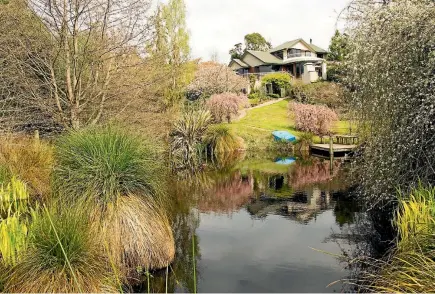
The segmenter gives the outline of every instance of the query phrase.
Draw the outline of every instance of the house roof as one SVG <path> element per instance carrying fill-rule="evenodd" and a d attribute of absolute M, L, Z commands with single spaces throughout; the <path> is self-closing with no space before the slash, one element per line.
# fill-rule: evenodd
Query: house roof
<path fill-rule="evenodd" d="M 311 44 L 308 45 L 318 53 L 328 53 L 328 52 L 320 47 L 317 46 L 311 43 Z"/>
<path fill-rule="evenodd" d="M 282 64 L 282 60 L 281 60 L 268 52 L 258 51 L 250 50 L 245 51 L 248 53 L 249 53 L 261 61 L 268 64 Z"/>
<path fill-rule="evenodd" d="M 245 68 L 249 68 L 250 66 L 239 59 L 232 59 L 232 61 L 236 63 L 240 66 Z"/>
<path fill-rule="evenodd" d="M 271 53 L 279 51 L 285 49 L 290 48 L 296 44 L 300 41 L 304 41 L 301 38 L 286 42 L 280 45 L 269 50 Z"/>
<path fill-rule="evenodd" d="M 302 38 L 301 38 L 286 42 L 280 45 L 269 50 L 270 53 L 276 52 L 281 50 L 291 48 L 296 44 L 299 42 L 301 42 L 309 48 L 318 53 L 327 53 L 327 51 L 318 46 L 314 45 L 315 44 L 305 42 Z"/>

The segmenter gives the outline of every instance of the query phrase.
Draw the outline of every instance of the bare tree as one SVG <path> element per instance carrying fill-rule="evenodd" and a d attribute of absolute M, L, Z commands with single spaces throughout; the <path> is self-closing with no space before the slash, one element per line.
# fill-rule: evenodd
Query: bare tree
<path fill-rule="evenodd" d="M 63 128 L 78 128 L 85 125 L 98 123 L 113 100 L 125 99 L 133 99 L 142 93 L 143 88 L 154 81 L 142 73 L 149 61 L 143 51 L 150 31 L 149 12 L 150 0 L 28 0 L 28 2 L 19 2 L 0 12 L 0 41 L 14 39 L 14 46 L 0 46 L 0 62 L 5 66 L 0 69 L 0 75 L 15 75 L 0 85 L 0 105 L 1 117 L 17 117 L 17 108 L 25 116 L 38 110 L 38 115 L 46 117 Z M 4 30 L 13 23 L 20 27 L 14 36 Z M 8 122 L 3 118 L 2 123 Z"/>

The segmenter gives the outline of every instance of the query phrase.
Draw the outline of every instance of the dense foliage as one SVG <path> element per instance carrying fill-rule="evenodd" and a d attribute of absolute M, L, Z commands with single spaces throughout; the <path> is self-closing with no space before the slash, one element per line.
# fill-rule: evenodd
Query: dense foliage
<path fill-rule="evenodd" d="M 295 81 L 297 82 L 292 83 L 291 92 L 292 97 L 299 102 L 305 103 L 316 104 L 322 104 L 334 109 L 337 109 L 345 107 L 345 101 L 344 90 L 339 84 L 328 82 L 320 82 L 308 84 L 304 84 L 299 81 Z"/>
<path fill-rule="evenodd" d="M 406 189 L 420 181 L 432 184 L 435 180 L 435 105 L 435 37 L 435 7 L 433 1 L 418 1 L 402 0 L 388 5 L 361 7 L 354 21 L 349 39 L 351 48 L 347 64 L 348 76 L 346 82 L 350 87 L 353 106 L 360 121 L 359 132 L 365 143 L 363 160 L 358 164 L 362 172 L 361 184 L 372 205 L 396 198 L 396 188 Z"/>

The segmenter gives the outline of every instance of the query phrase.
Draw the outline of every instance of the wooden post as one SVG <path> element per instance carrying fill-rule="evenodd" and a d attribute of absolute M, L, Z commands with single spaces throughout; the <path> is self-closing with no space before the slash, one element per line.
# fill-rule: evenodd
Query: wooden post
<path fill-rule="evenodd" d="M 333 143 L 333 138 L 330 134 L 329 146 L 330 160 L 330 171 L 332 175 L 333 167 L 334 154 Z"/>

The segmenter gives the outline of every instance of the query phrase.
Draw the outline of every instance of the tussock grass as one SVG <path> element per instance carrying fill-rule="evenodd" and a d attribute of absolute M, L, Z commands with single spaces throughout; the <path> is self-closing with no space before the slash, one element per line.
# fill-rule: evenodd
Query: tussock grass
<path fill-rule="evenodd" d="M 29 230 L 29 237 L 27 250 L 19 260 L 16 265 L 11 268 L 6 277 L 4 287 L 7 292 L 102 292 L 117 292 L 117 286 L 107 256 L 101 249 L 97 235 L 88 222 L 87 209 L 79 206 L 61 210 L 55 208 L 38 211 Z"/>
<path fill-rule="evenodd" d="M 0 141 L 0 181 L 9 179 L 11 175 L 15 175 L 21 180 L 28 184 L 30 195 L 45 196 L 50 195 L 50 180 L 53 163 L 53 148 L 48 144 L 42 141 L 36 140 L 32 138 L 22 137 L 15 137 L 11 135 L 7 135 Z"/>
<path fill-rule="evenodd" d="M 214 125 L 209 127 L 205 135 L 204 141 L 207 145 L 209 149 L 211 149 L 214 154 L 229 153 L 239 150 L 244 149 L 243 139 L 235 135 L 234 134 L 227 125 Z"/>
<path fill-rule="evenodd" d="M 161 268 L 171 263 L 174 257 L 175 246 L 170 224 L 164 209 L 166 205 L 164 184 L 166 179 L 162 163 L 154 148 L 138 138 L 113 127 L 104 127 L 75 131 L 63 137 L 58 141 L 55 153 L 57 164 L 54 174 L 54 180 L 57 192 L 63 203 L 71 204 L 85 202 L 90 205 L 92 212 L 87 216 L 92 222 L 98 225 L 98 233 L 102 238 L 102 244 L 107 245 L 107 253 L 111 260 L 128 279 L 134 276 L 137 267 L 144 267 L 148 269 Z"/>
<path fill-rule="evenodd" d="M 156 197 L 161 196 L 163 191 L 162 182 L 164 181 L 162 165 L 154 148 L 148 145 L 137 137 L 132 136 L 114 127 L 106 127 L 102 128 L 91 128 L 72 132 L 60 138 L 56 145 L 55 157 L 57 162 L 54 177 L 55 185 L 68 200 L 75 201 L 80 198 L 94 198 L 98 203 L 103 205 L 115 200 L 122 195 L 133 193 L 150 197 Z"/>
<path fill-rule="evenodd" d="M 171 227 L 169 220 L 160 205 L 155 201 L 131 194 L 130 195 L 119 198 L 116 203 L 110 205 L 104 215 L 99 216 L 103 219 L 101 232 L 103 238 L 107 241 L 109 253 L 115 263 L 119 265 L 122 273 L 127 276 L 128 280 L 136 277 L 136 268 L 139 266 L 147 270 L 161 268 L 168 266 L 174 258 L 175 252 L 175 245 Z"/>

